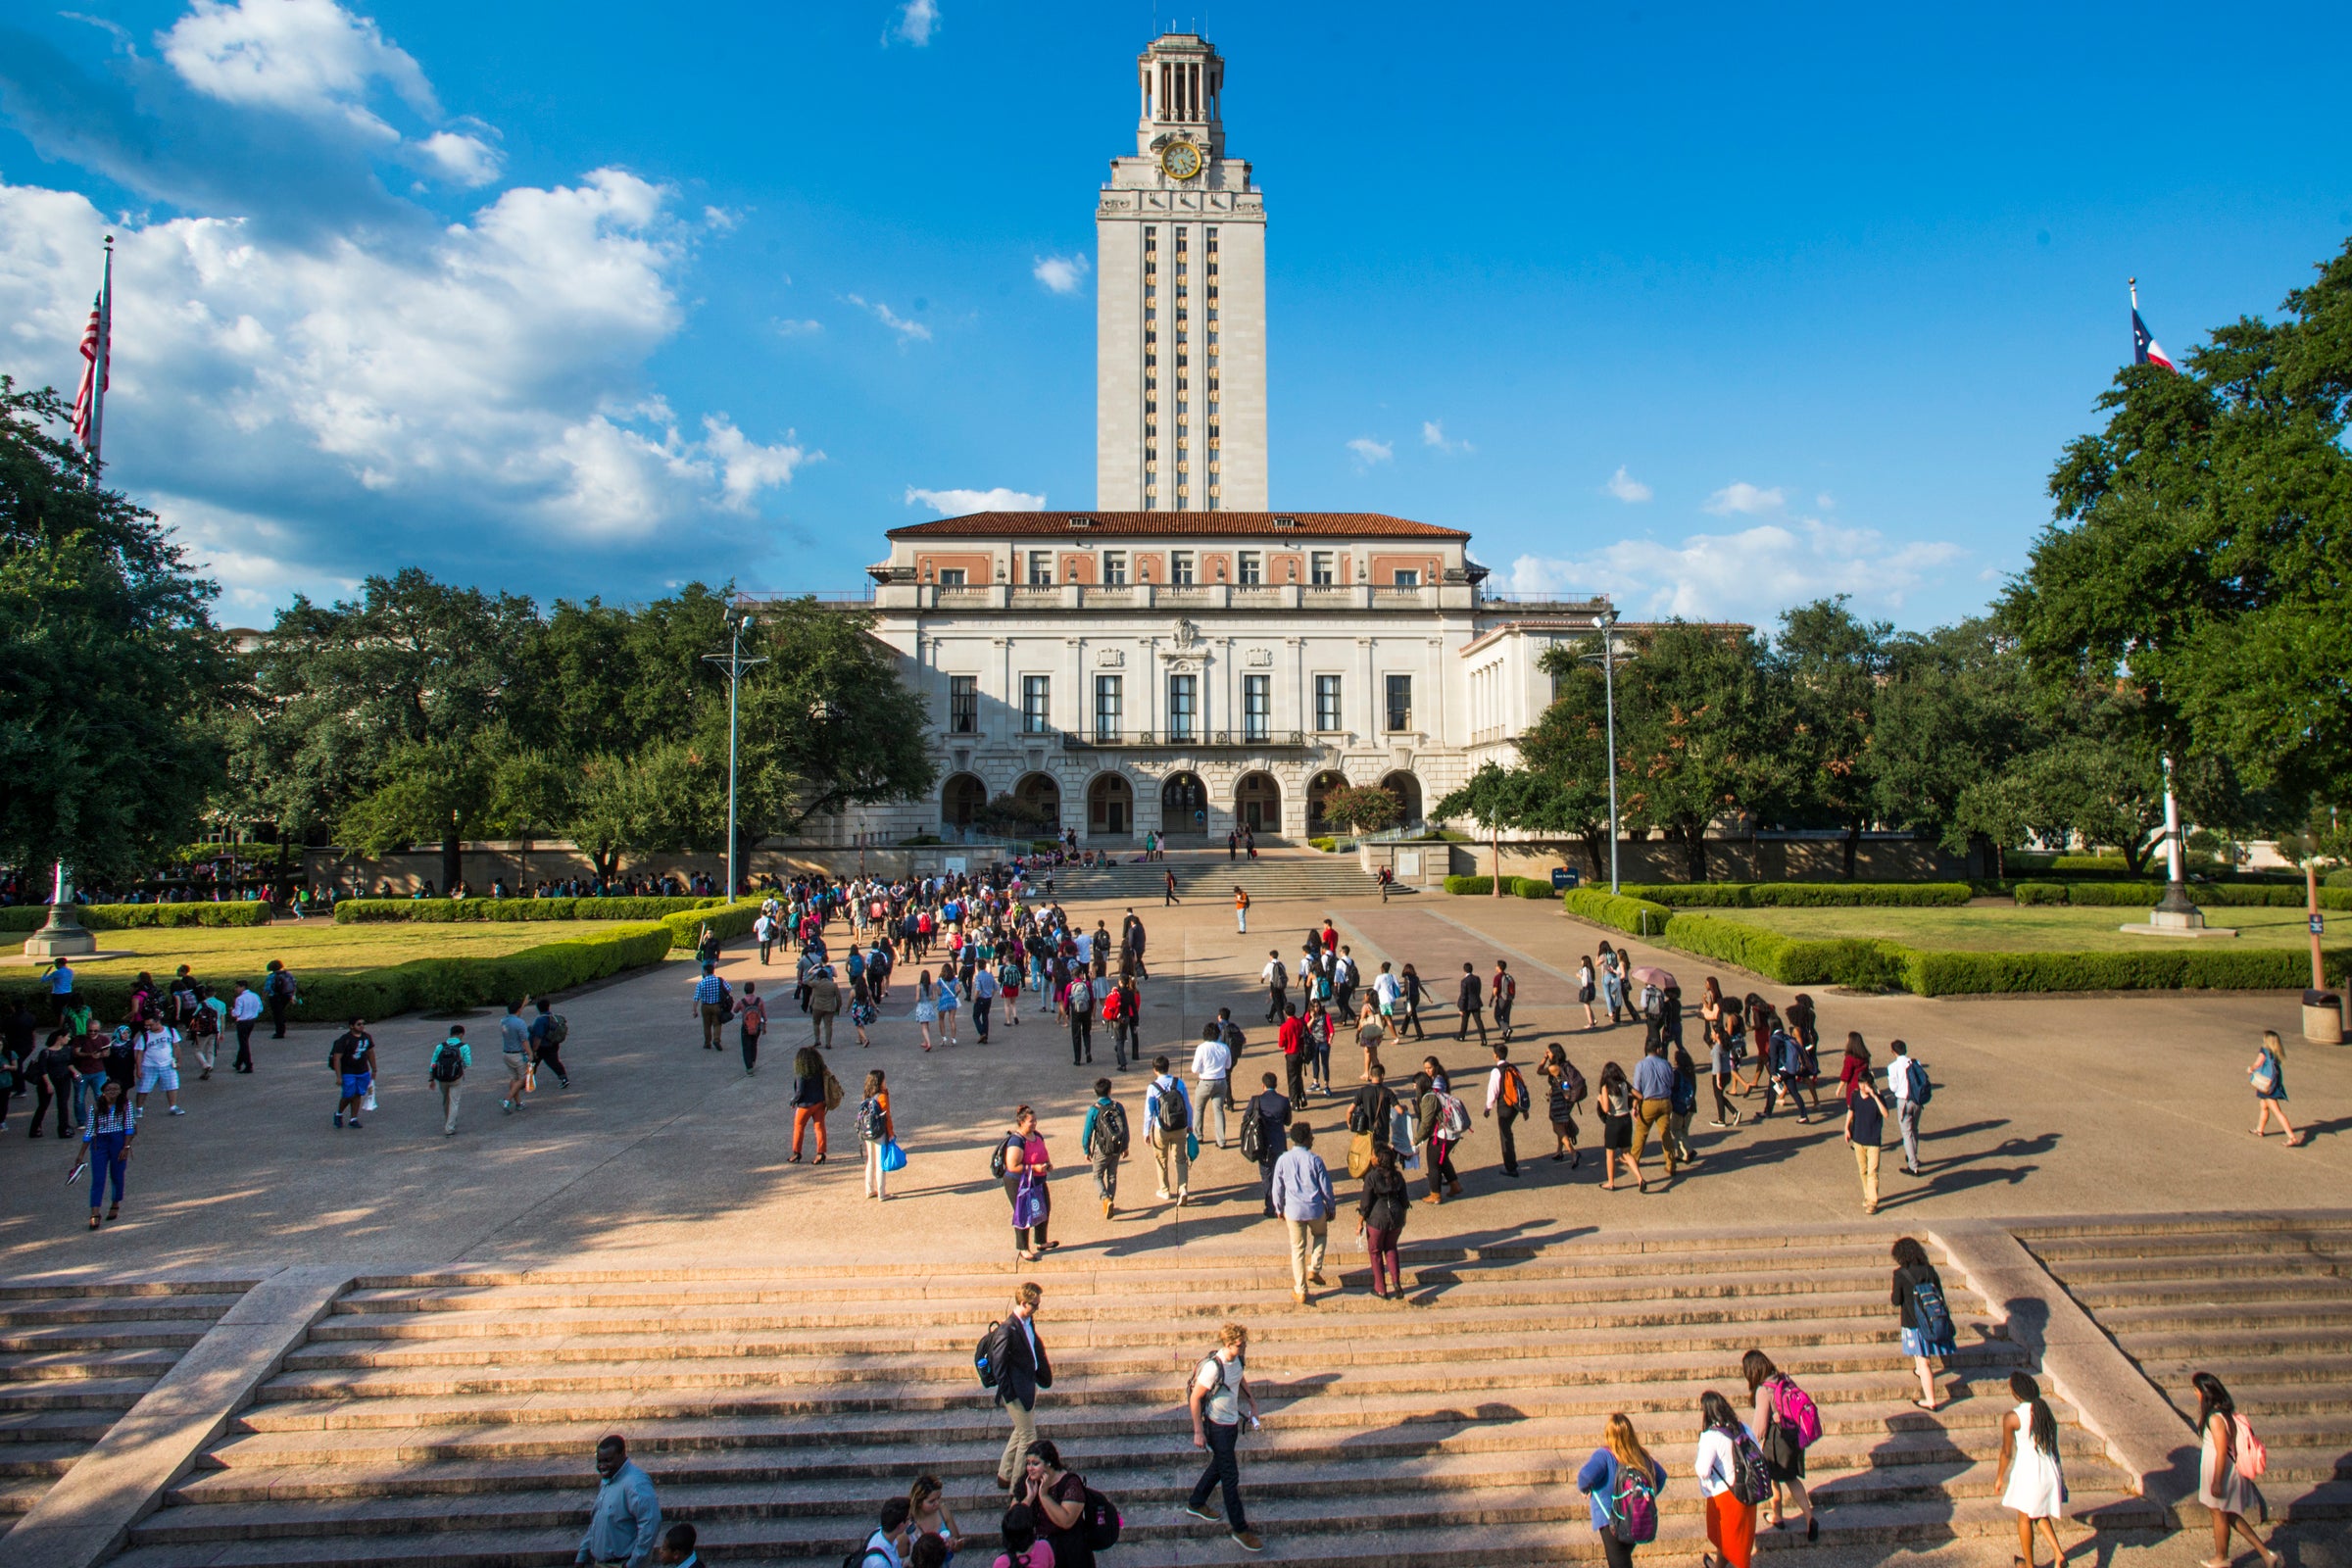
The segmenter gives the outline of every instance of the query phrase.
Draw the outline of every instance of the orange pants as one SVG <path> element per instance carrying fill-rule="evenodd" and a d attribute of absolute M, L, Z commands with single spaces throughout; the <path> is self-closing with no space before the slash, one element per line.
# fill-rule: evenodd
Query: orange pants
<path fill-rule="evenodd" d="M 1730 1568 L 1751 1568 L 1756 1527 L 1756 1505 L 1740 1501 L 1732 1492 L 1728 1490 L 1706 1497 L 1706 1529 L 1708 1540 Z"/>
<path fill-rule="evenodd" d="M 827 1152 L 827 1143 L 824 1108 L 820 1106 L 795 1106 L 792 1152 L 796 1157 L 801 1153 L 805 1129 L 813 1124 L 815 1131 L 815 1153 L 822 1157 Z"/>

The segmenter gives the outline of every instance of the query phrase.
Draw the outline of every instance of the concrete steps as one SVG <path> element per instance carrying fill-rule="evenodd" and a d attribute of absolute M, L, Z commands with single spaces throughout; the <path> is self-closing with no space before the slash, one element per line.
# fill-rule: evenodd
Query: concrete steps
<path fill-rule="evenodd" d="M 52 1284 L 25 1283 L 0 1287 L 0 1526 L 12 1525 L 46 1494 L 241 1296 L 243 1281 L 224 1286 Z"/>
<path fill-rule="evenodd" d="M 1377 879 L 1363 871 L 1353 854 L 1262 854 L 1257 861 L 1225 858 L 1220 849 L 1214 856 L 1173 851 L 1165 861 L 1131 863 L 1125 858 L 1111 865 L 1090 868 L 1063 866 L 1054 871 L 1055 896 L 1066 902 L 1096 899 L 1157 904 L 1162 897 L 1165 872 L 1175 872 L 1179 900 L 1229 901 L 1237 883 L 1249 892 L 1251 902 L 1378 897 Z"/>
<path fill-rule="evenodd" d="M 1611 1411 L 1630 1413 L 1671 1470 L 1662 1543 L 1696 1552 L 1700 1494 L 1689 1478 L 1701 1390 L 1739 1393 L 1738 1357 L 1759 1344 L 1802 1380 L 1823 1410 L 1825 1434 L 1808 1458 L 1824 1522 L 1818 1563 L 1876 1561 L 1894 1544 L 1978 1543 L 1999 1563 L 2015 1534 L 1991 1494 L 2005 1378 L 2022 1354 L 1986 1330 L 1991 1313 L 1957 1291 L 1968 1387 L 1939 1412 L 1922 1412 L 1894 1342 L 1883 1237 L 1600 1241 L 1546 1248 L 1407 1250 L 1407 1305 L 1371 1298 L 1360 1266 L 1326 1270 L 1341 1291 L 1302 1311 L 1272 1256 L 1102 1260 L 1028 1269 L 1049 1292 L 1040 1321 L 1056 1368 L 1039 1425 L 1126 1516 L 1116 1563 L 1155 1568 L 1238 1558 L 1223 1532 L 1178 1512 L 1200 1463 L 1181 1410 L 1182 1383 L 1228 1317 L 1252 1326 L 1251 1374 L 1267 1426 L 1244 1446 L 1245 1488 L 1271 1560 L 1360 1567 L 1597 1558 L 1574 1476 Z M 837 1562 L 915 1473 L 938 1474 L 967 1530 L 992 1537 L 1004 1421 L 970 1376 L 970 1348 L 1020 1274 L 954 1266 L 939 1270 L 493 1272 L 372 1278 L 351 1291 L 133 1535 L 123 1568 L 404 1568 L 568 1563 L 592 1501 L 592 1445 L 616 1429 L 657 1482 L 666 1518 L 693 1519 L 714 1560 L 797 1566 Z M 2161 1513 L 2128 1494 L 2070 1408 L 2060 1410 L 2076 1512 L 2152 1529 Z"/>
<path fill-rule="evenodd" d="M 2288 1520 L 2352 1519 L 2352 1219 L 2213 1217 L 2161 1226 L 2135 1221 L 2040 1225 L 2019 1229 L 2020 1238 L 2185 1419 L 2193 1422 L 2198 1401 L 2188 1380 L 2199 1370 L 2219 1376 L 2268 1447 L 2271 1461 L 2261 1486 L 2276 1517 Z"/>

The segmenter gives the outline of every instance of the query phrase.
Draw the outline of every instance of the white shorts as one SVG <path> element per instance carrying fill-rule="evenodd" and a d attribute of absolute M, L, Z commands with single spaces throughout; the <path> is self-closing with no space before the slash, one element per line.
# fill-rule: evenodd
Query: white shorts
<path fill-rule="evenodd" d="M 179 1076 L 176 1066 L 143 1067 L 136 1083 L 136 1093 L 143 1095 L 160 1090 L 175 1093 L 179 1086 Z"/>

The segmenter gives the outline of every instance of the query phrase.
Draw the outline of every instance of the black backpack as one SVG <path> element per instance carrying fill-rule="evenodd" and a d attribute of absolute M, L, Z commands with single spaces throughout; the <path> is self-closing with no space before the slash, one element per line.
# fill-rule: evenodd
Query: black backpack
<path fill-rule="evenodd" d="M 1017 1134 L 1009 1133 L 999 1140 L 992 1154 L 990 1169 L 993 1177 L 1001 1181 L 1005 1177 L 1007 1170 L 1007 1149 L 1020 1140 Z"/>
<path fill-rule="evenodd" d="M 1084 1492 L 1082 1510 L 1076 1533 L 1081 1536 L 1090 1551 L 1102 1552 L 1114 1547 L 1120 1537 L 1123 1521 L 1118 1508 L 1107 1496 L 1088 1486 Z"/>
<path fill-rule="evenodd" d="M 1240 1132 L 1240 1151 L 1245 1160 L 1254 1163 L 1262 1162 L 1264 1136 L 1264 1118 L 1259 1114 L 1254 1102 L 1246 1110 Z"/>
<path fill-rule="evenodd" d="M 1190 1109 L 1180 1085 L 1161 1091 L 1158 1099 L 1156 1116 L 1157 1125 L 1164 1132 L 1183 1132 L 1189 1130 L 1191 1123 Z"/>
<path fill-rule="evenodd" d="M 1108 1139 L 1110 1152 L 1116 1156 L 1123 1156 L 1128 1152 L 1130 1145 L 1129 1131 L 1123 1109 L 1115 1102 L 1102 1106 L 1098 1116 L 1095 1130 L 1097 1144 Z M 1096 1149 L 1091 1148 L 1086 1151 L 1090 1156 L 1096 1155 Z"/>
<path fill-rule="evenodd" d="M 428 1069 L 428 1076 L 433 1083 L 453 1084 L 462 1079 L 466 1070 L 464 1060 L 459 1049 L 451 1043 L 446 1041 L 437 1047 Z"/>
<path fill-rule="evenodd" d="M 995 1390 L 999 1385 L 1006 1333 L 1004 1323 L 999 1320 L 993 1322 L 976 1345 L 973 1359 L 976 1374 L 983 1389 Z"/>

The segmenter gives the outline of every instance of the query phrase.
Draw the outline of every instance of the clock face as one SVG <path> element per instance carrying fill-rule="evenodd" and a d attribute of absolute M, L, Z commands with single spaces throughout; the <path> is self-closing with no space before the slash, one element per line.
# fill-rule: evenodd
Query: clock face
<path fill-rule="evenodd" d="M 1200 172 L 1202 162 L 1199 150 L 1190 142 L 1176 141 L 1164 148 L 1160 158 L 1163 172 L 1171 177 L 1180 180 L 1189 180 Z"/>

